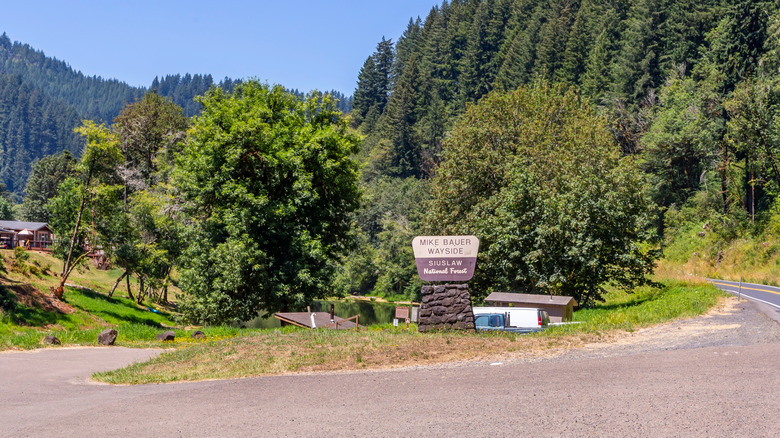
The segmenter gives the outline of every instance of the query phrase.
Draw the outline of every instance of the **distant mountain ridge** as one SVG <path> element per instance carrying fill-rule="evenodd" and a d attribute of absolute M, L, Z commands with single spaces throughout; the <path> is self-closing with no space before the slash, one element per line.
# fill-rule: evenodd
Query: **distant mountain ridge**
<path fill-rule="evenodd" d="M 78 71 L 73 70 L 68 64 L 63 61 L 48 57 L 41 51 L 37 51 L 27 44 L 12 42 L 4 32 L 0 37 L 0 74 L 14 74 L 20 76 L 27 84 L 40 90 L 49 97 L 59 100 L 75 109 L 81 117 L 110 122 L 126 103 L 140 99 L 147 90 L 128 85 L 115 79 L 104 79 L 98 76 L 89 77 Z"/>
<path fill-rule="evenodd" d="M 99 76 L 87 76 L 71 67 L 64 61 L 50 57 L 26 44 L 12 41 L 4 32 L 0 37 L 0 182 L 4 183 L 18 201 L 22 198 L 25 184 L 33 163 L 42 157 L 68 150 L 79 156 L 83 143 L 73 130 L 84 119 L 111 123 L 125 105 L 138 100 L 151 89 L 182 107 L 185 115 L 190 117 L 199 113 L 202 107 L 193 98 L 203 94 L 213 85 L 229 90 L 242 81 L 226 78 L 216 84 L 210 74 L 178 74 L 155 78 L 149 88 L 132 86 L 116 79 L 105 79 Z M 351 98 L 335 91 L 328 92 L 339 100 L 339 108 L 346 113 L 351 110 Z M 290 90 L 301 97 L 304 93 L 295 90 Z"/>

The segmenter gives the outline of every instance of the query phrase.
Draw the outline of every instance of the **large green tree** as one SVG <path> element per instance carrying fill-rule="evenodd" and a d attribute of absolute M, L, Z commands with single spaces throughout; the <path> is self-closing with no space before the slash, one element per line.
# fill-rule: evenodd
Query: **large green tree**
<path fill-rule="evenodd" d="M 583 98 L 571 89 L 539 83 L 508 94 L 493 93 L 467 111 L 457 123 L 444 145 L 444 159 L 433 182 L 433 200 L 427 219 L 429 232 L 439 234 L 474 234 L 482 240 L 473 289 L 478 300 L 494 289 L 573 296 L 583 306 L 601 298 L 604 284 L 608 282 L 628 288 L 648 282 L 646 275 L 652 271 L 655 252 L 643 250 L 648 221 L 649 203 L 641 191 L 644 180 L 631 158 L 622 158 L 602 119 L 596 116 Z"/>
<path fill-rule="evenodd" d="M 210 90 L 201 100 L 204 108 L 201 116 L 196 117 L 179 164 L 176 181 L 193 222 L 190 244 L 181 273 L 180 286 L 187 295 L 180 308 L 190 320 L 213 323 L 254 318 L 260 310 L 274 311 L 301 308 L 313 299 L 330 293 L 329 286 L 338 259 L 348 249 L 351 212 L 357 208 L 359 200 L 357 164 L 349 157 L 356 152 L 359 138 L 351 133 L 331 98 L 315 93 L 302 101 L 282 89 L 251 81 L 237 87 L 232 95 L 217 89 Z"/>

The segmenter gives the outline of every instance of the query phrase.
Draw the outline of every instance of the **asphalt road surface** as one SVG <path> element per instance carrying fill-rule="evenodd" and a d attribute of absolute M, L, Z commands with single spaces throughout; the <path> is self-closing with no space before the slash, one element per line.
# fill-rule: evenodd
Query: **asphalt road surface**
<path fill-rule="evenodd" d="M 780 312 L 780 287 L 769 286 L 749 283 L 744 283 L 722 280 L 709 279 L 710 282 L 718 288 L 738 296 L 758 302 L 771 307 Z"/>
<path fill-rule="evenodd" d="M 765 437 L 780 436 L 780 326 L 745 300 L 718 314 L 639 331 L 615 344 L 580 349 L 560 356 L 530 360 L 513 359 L 380 371 L 297 375 L 162 385 L 113 386 L 87 382 L 91 371 L 114 368 L 158 353 L 153 351 L 116 348 L 48 349 L 30 352 L 0 353 L 0 437 L 78 437 L 109 436 L 148 437 L 306 436 L 456 436 L 460 437 L 567 436 L 650 436 Z"/>

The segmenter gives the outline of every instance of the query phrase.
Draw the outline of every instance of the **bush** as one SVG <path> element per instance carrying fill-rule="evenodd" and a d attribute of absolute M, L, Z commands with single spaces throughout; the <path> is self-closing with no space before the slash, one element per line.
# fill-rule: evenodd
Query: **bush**
<path fill-rule="evenodd" d="M 29 258 L 29 254 L 25 249 L 24 247 L 18 246 L 14 248 L 14 256 L 17 262 L 26 262 Z"/>

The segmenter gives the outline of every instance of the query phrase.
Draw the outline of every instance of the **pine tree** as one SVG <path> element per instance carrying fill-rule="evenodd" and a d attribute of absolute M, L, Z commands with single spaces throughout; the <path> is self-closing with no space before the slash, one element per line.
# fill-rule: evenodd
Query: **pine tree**
<path fill-rule="evenodd" d="M 601 31 L 599 27 L 600 15 L 603 9 L 593 4 L 593 0 L 583 0 L 577 12 L 569 34 L 560 69 L 556 70 L 554 77 L 558 81 L 564 82 L 572 85 L 579 84 L 585 72 L 588 55 Z"/>
<path fill-rule="evenodd" d="M 529 17 L 514 18 L 518 20 L 523 19 L 524 23 L 520 22 L 516 23 L 517 28 L 512 39 L 505 42 L 505 49 L 501 50 L 506 53 L 502 58 L 502 63 L 496 81 L 498 87 L 506 91 L 514 90 L 521 85 L 529 82 L 532 76 L 532 71 L 537 55 L 537 50 L 540 38 L 540 31 L 546 18 L 546 9 L 541 6 L 537 6 Z"/>
<path fill-rule="evenodd" d="M 420 165 L 420 142 L 414 126 L 418 120 L 418 109 L 416 101 L 420 92 L 418 84 L 419 73 L 415 54 L 408 60 L 406 68 L 398 81 L 388 104 L 386 120 L 383 130 L 384 137 L 391 142 L 389 165 L 386 171 L 386 175 L 398 177 L 420 176 L 421 172 Z"/>
<path fill-rule="evenodd" d="M 365 62 L 358 77 L 358 82 L 354 97 L 353 125 L 362 127 L 365 132 L 371 131 L 382 114 L 389 98 L 391 83 L 391 74 L 393 65 L 394 55 L 392 40 L 387 40 L 383 37 L 381 42 L 377 45 L 377 49 Z"/>
<path fill-rule="evenodd" d="M 378 99 L 376 95 L 377 90 L 373 81 L 377 75 L 376 71 L 377 69 L 373 55 L 369 56 L 364 63 L 359 73 L 357 87 L 354 93 L 352 119 L 354 127 L 361 126 L 366 122 L 365 130 L 369 130 L 375 125 L 376 119 L 370 120 L 367 124 L 366 119 L 370 111 Z"/>
<path fill-rule="evenodd" d="M 588 97 L 594 102 L 600 103 L 608 93 L 611 82 L 610 75 L 610 69 L 614 52 L 614 44 L 617 33 L 618 20 L 617 13 L 613 10 L 609 10 L 601 23 L 602 30 L 597 37 L 588 55 L 585 66 L 585 69 L 581 79 L 581 88 L 584 95 Z"/>
<path fill-rule="evenodd" d="M 547 17 L 540 30 L 534 72 L 536 76 L 548 80 L 552 80 L 563 65 L 564 57 L 571 26 L 573 22 L 575 13 L 572 9 L 576 7 L 576 2 L 574 6 L 569 0 L 551 0 L 546 10 Z"/>
<path fill-rule="evenodd" d="M 626 26 L 619 51 L 612 69 L 612 92 L 615 97 L 629 103 L 629 107 L 633 107 L 648 95 L 649 91 L 657 87 L 661 82 L 663 75 L 660 69 L 660 59 L 662 47 L 660 43 L 660 29 L 665 18 L 662 0 L 637 0 L 631 7 L 626 22 Z"/>
<path fill-rule="evenodd" d="M 475 14 L 470 31 L 469 44 L 464 57 L 462 76 L 461 101 L 466 102 L 474 102 L 492 90 L 494 82 L 499 72 L 500 66 L 500 59 L 498 55 L 503 41 L 503 33 L 511 12 L 509 0 L 486 0 L 479 5 Z"/>

